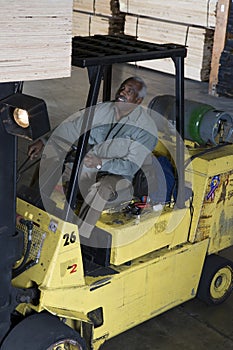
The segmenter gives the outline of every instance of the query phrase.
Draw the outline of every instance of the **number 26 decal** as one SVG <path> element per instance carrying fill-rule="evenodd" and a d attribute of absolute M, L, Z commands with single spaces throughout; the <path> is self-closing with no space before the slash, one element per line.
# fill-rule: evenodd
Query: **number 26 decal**
<path fill-rule="evenodd" d="M 70 270 L 70 274 L 77 272 L 77 264 L 74 264 L 70 266 L 69 265 L 67 269 Z"/>
<path fill-rule="evenodd" d="M 75 233 L 74 231 L 70 234 L 68 233 L 64 234 L 63 239 L 65 240 L 64 245 L 65 246 L 75 243 L 77 238 Z"/>

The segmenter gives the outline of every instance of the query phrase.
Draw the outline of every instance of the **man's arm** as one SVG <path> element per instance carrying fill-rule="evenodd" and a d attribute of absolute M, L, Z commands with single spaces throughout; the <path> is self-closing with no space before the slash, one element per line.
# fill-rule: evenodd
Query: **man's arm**
<path fill-rule="evenodd" d="M 110 173 L 125 176 L 131 178 L 133 178 L 134 175 L 142 165 L 146 158 L 154 149 L 157 143 L 157 134 L 153 135 L 144 130 L 141 130 L 137 137 L 137 140 L 134 141 L 125 139 L 118 140 L 114 140 L 115 146 L 117 149 L 117 143 L 124 143 L 125 148 L 129 147 L 128 148 L 128 152 L 124 157 L 120 158 L 115 157 L 111 159 L 109 158 L 101 158 L 100 154 L 96 154 L 101 159 L 102 165 L 101 171 L 106 171 Z"/>
<path fill-rule="evenodd" d="M 28 156 L 30 156 L 30 159 L 35 159 L 42 151 L 45 145 L 50 138 L 56 142 L 56 138 L 61 138 L 65 141 L 67 141 L 67 144 L 72 144 L 77 141 L 80 135 L 81 123 L 82 119 L 79 114 L 78 118 L 77 116 L 74 120 L 69 120 L 64 122 L 48 133 L 42 137 L 31 144 L 28 148 Z"/>

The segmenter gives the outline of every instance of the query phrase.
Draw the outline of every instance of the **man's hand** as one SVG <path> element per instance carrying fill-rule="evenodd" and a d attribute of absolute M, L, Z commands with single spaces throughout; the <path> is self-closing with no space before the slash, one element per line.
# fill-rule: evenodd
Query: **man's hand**
<path fill-rule="evenodd" d="M 99 158 L 93 154 L 87 154 L 84 159 L 84 163 L 86 167 L 91 168 L 97 168 L 98 165 L 102 166 L 102 162 L 100 158 Z"/>
<path fill-rule="evenodd" d="M 28 147 L 28 156 L 29 156 L 31 160 L 35 159 L 41 152 L 44 146 L 43 142 L 40 139 L 36 141 Z"/>

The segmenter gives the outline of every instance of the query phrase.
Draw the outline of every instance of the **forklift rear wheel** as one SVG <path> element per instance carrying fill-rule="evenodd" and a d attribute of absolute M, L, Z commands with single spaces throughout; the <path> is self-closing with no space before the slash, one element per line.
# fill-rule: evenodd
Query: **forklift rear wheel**
<path fill-rule="evenodd" d="M 223 257 L 216 255 L 211 255 L 207 257 L 205 262 L 197 294 L 198 298 L 203 301 L 209 305 L 216 305 L 220 304 L 226 300 L 230 295 L 232 291 L 233 287 L 233 262 Z"/>
<path fill-rule="evenodd" d="M 66 325 L 62 322 L 56 317 L 50 314 L 46 313 L 40 314 L 35 314 L 26 318 L 17 325 L 13 329 L 8 335 L 3 343 L 1 350 L 8 350 L 17 348 L 17 350 L 82 350 L 86 350 L 86 347 L 84 341 L 78 333 Z"/>

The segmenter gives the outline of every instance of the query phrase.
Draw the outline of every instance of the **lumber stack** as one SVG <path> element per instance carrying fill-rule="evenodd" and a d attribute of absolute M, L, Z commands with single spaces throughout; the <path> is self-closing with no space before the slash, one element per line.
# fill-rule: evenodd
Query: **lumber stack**
<path fill-rule="evenodd" d="M 92 0 L 73 0 L 73 10 L 81 11 L 91 13 L 95 12 L 94 11 L 94 1 Z"/>
<path fill-rule="evenodd" d="M 112 14 L 111 5 L 111 1 L 109 0 L 95 0 L 94 3 L 94 10 L 96 15 L 98 14 L 102 16 L 104 15 L 107 16 L 111 16 Z"/>
<path fill-rule="evenodd" d="M 72 36 L 78 36 L 80 35 L 85 36 L 97 34 L 102 34 L 102 35 L 122 33 L 124 32 L 124 26 L 125 14 L 120 13 L 119 4 L 119 0 L 74 0 L 73 9 L 73 27 Z"/>
<path fill-rule="evenodd" d="M 1 47 L 0 54 L 0 82 L 48 79 L 70 76 L 71 48 L 72 22 L 72 0 L 58 0 L 54 1 L 46 0 L 41 0 L 33 3 L 29 0 L 10 0 L 1 2 L 0 25 L 0 43 Z"/>
<path fill-rule="evenodd" d="M 214 33 L 215 19 L 215 11 L 217 0 L 197 0 L 194 5 L 193 0 L 185 0 L 169 1 L 165 4 L 159 0 L 149 0 L 142 2 L 135 0 L 120 0 L 120 9 L 126 13 L 125 22 L 125 34 L 136 36 L 140 40 L 144 40 L 162 44 L 171 42 L 187 46 L 188 52 L 185 62 L 185 77 L 188 78 L 201 81 L 207 81 L 209 77 L 211 62 Z M 174 73 L 174 64 L 169 58 L 157 61 L 142 61 L 137 63 L 138 65 L 168 73 Z"/>
<path fill-rule="evenodd" d="M 97 16 L 95 15 L 91 17 L 90 35 L 99 34 L 108 34 L 109 26 L 109 18 L 102 16 Z"/>
<path fill-rule="evenodd" d="M 192 25 L 196 25 L 206 27 L 215 27 L 215 15 L 217 0 L 180 0 L 172 1 L 148 0 L 143 1 L 133 0 L 120 0 L 120 7 L 121 11 L 131 14 L 149 17 L 172 22 L 183 23 Z"/>
<path fill-rule="evenodd" d="M 72 36 L 78 36 L 80 35 L 85 36 L 97 34 L 101 34 L 103 35 L 108 34 L 109 30 L 109 23 L 111 16 L 111 10 L 110 1 L 98 0 L 74 0 L 73 7 L 73 21 Z"/>
<path fill-rule="evenodd" d="M 73 36 L 86 36 L 90 35 L 90 33 L 91 19 L 92 15 L 88 13 L 84 13 L 77 11 L 75 11 L 74 10 L 73 15 L 72 35 Z"/>

